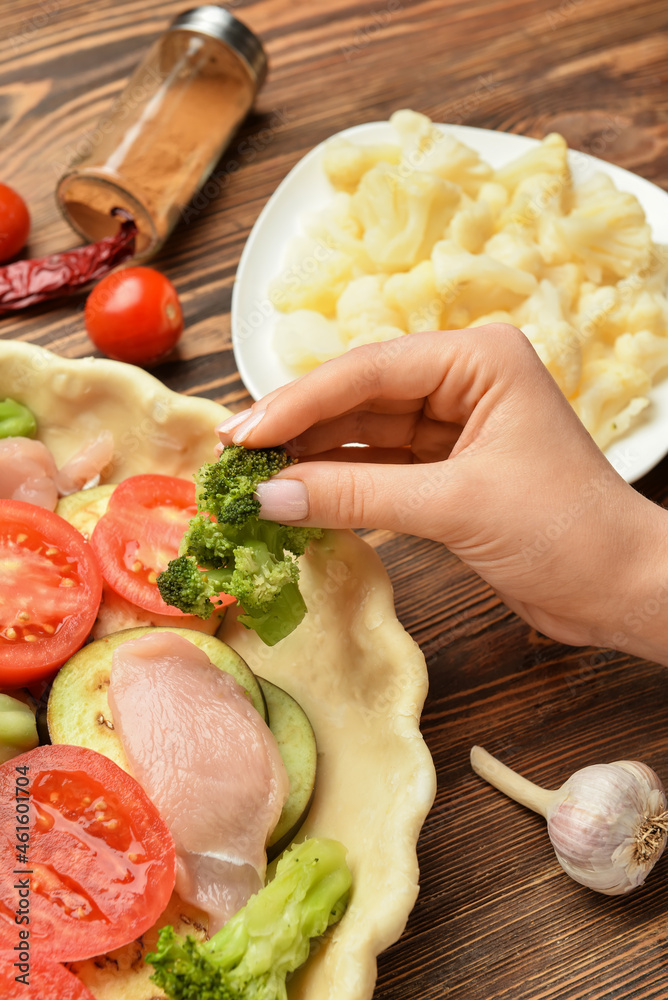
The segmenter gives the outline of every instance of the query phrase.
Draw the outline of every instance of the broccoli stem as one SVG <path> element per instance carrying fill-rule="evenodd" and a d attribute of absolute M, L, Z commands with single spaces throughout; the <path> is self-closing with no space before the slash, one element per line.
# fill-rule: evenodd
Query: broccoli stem
<path fill-rule="evenodd" d="M 189 936 L 184 940 L 175 935 L 172 926 L 161 929 L 156 952 L 147 955 L 147 960 L 156 970 L 150 978 L 174 1000 L 283 1000 L 286 996 L 285 977 L 308 958 L 311 938 L 322 935 L 344 913 L 351 882 L 351 875 L 345 860 L 345 848 L 335 840 L 313 838 L 291 848 L 279 861 L 274 879 L 249 900 L 210 941 L 199 943 Z"/>
<path fill-rule="evenodd" d="M 303 619 L 307 609 L 302 595 L 296 583 L 286 583 L 275 597 L 269 609 L 263 612 L 248 610 L 240 600 L 245 613 L 239 616 L 238 621 L 248 629 L 255 630 L 262 641 L 268 646 L 272 646 L 292 632 Z"/>

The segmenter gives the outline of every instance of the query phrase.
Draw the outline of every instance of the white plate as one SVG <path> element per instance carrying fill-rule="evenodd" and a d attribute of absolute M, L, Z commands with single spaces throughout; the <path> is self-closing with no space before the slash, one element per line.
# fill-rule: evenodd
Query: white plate
<path fill-rule="evenodd" d="M 320 164 L 323 144 L 317 146 L 302 158 L 277 188 L 255 223 L 242 254 L 232 295 L 232 342 L 238 370 L 250 395 L 257 399 L 294 378 L 294 373 L 284 365 L 272 347 L 273 327 L 278 314 L 269 300 L 267 289 L 270 280 L 278 274 L 289 244 L 300 231 L 303 215 L 317 212 L 330 201 L 333 191 Z M 668 452 L 668 379 L 663 379 L 650 393 L 651 403 L 634 429 L 607 449 L 606 454 L 613 465 L 628 482 L 634 482 L 657 464 Z M 629 191 L 637 197 L 651 223 L 654 241 L 668 244 L 668 194 L 653 184 L 621 168 L 583 153 L 570 151 L 569 160 L 576 182 L 597 169 L 607 173 L 619 189 Z M 497 168 L 536 145 L 539 141 L 529 137 L 463 126 L 438 125 L 478 152 L 492 167 Z M 352 127 L 337 134 L 361 144 L 398 142 L 395 131 L 388 122 L 375 122 Z"/>

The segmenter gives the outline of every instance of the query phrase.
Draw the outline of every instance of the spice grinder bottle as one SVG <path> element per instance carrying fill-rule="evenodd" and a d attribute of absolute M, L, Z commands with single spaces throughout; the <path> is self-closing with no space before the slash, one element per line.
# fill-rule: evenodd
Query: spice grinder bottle
<path fill-rule="evenodd" d="M 124 208 L 134 219 L 138 229 L 136 260 L 149 258 L 162 245 L 192 197 L 205 182 L 250 107 L 266 75 L 267 59 L 258 37 L 221 6 L 205 5 L 184 12 L 176 17 L 164 34 L 154 43 L 107 114 L 85 140 L 84 149 L 57 184 L 57 201 L 67 221 L 83 238 L 94 241 L 117 232 L 119 223 L 110 213 L 113 208 Z"/>

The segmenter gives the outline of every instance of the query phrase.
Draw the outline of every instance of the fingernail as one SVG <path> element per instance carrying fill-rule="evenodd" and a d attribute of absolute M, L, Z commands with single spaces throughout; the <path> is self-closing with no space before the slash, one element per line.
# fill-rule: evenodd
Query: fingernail
<path fill-rule="evenodd" d="M 256 411 L 235 429 L 232 438 L 233 443 L 239 445 L 244 441 L 253 429 L 257 426 L 264 416 L 266 411 L 264 410 Z"/>
<path fill-rule="evenodd" d="M 226 434 L 245 421 L 252 412 L 251 408 L 246 408 L 223 421 L 219 426 L 215 428 L 217 433 L 222 434 Z"/>
<path fill-rule="evenodd" d="M 285 521 L 300 521 L 309 516 L 309 500 L 307 487 L 302 481 L 284 478 L 275 478 L 268 481 L 259 483 L 255 492 L 261 504 L 260 514 L 261 518 L 280 522 Z"/>

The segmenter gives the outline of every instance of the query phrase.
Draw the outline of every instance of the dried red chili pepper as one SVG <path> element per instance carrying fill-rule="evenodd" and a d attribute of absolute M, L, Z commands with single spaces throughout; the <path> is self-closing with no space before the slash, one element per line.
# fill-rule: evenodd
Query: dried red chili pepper
<path fill-rule="evenodd" d="M 133 219 L 123 210 L 118 209 L 111 213 L 124 217 L 119 232 L 113 236 L 103 238 L 96 243 L 33 260 L 20 260 L 0 268 L 0 313 L 19 310 L 42 301 L 63 296 L 82 288 L 105 274 L 134 254 L 137 228 Z"/>

